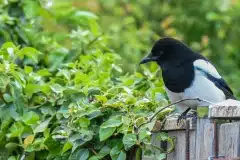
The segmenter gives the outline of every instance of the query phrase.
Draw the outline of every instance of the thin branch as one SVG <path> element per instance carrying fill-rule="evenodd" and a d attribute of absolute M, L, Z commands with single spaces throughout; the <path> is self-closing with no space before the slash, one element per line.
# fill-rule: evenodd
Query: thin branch
<path fill-rule="evenodd" d="M 148 121 L 145 122 L 141 124 L 137 127 L 136 128 L 137 130 L 144 125 L 150 123 L 159 113 L 165 109 L 166 109 L 174 105 L 185 101 L 196 100 L 200 102 L 205 102 L 210 104 L 214 104 L 211 102 L 203 99 L 197 98 L 186 98 L 188 99 L 183 99 L 170 104 L 160 109 L 151 116 L 148 120 Z"/>
<path fill-rule="evenodd" d="M 97 155 L 97 152 L 92 148 L 90 148 L 92 152 L 96 155 Z"/>

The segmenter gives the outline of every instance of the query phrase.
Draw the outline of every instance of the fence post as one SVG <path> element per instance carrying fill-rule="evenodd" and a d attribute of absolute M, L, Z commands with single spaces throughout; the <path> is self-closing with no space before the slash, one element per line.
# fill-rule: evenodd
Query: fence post
<path fill-rule="evenodd" d="M 215 104 L 208 107 L 198 107 L 198 114 L 197 125 L 192 118 L 190 124 L 190 160 L 208 160 L 209 157 L 214 155 L 214 127 L 212 121 L 215 120 L 218 122 L 219 147 L 219 155 L 223 155 L 229 159 L 240 157 L 240 101 L 232 100 L 227 100 L 220 103 Z M 176 137 L 175 150 L 167 156 L 167 160 L 185 160 L 185 126 L 177 126 L 176 122 L 177 118 L 168 118 L 163 128 L 163 131 L 167 132 L 171 137 L 174 136 Z M 161 145 L 161 142 L 157 141 L 153 136 L 152 140 L 154 144 Z M 143 157 L 144 160 L 151 160 L 151 159 Z"/>

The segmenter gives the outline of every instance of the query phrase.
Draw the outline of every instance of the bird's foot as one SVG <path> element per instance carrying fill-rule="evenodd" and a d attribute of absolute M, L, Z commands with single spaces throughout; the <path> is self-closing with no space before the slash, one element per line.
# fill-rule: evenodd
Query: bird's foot
<path fill-rule="evenodd" d="M 184 120 L 184 122 L 187 118 L 191 118 L 196 119 L 197 117 L 197 113 L 195 112 L 188 114 L 187 114 L 184 112 L 178 117 L 177 122 L 178 127 L 180 123 Z"/>

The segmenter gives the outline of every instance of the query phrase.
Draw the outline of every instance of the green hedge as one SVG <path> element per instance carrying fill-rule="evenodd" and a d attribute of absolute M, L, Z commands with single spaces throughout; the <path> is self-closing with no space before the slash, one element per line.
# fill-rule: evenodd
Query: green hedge
<path fill-rule="evenodd" d="M 163 159 L 169 151 L 165 151 L 150 143 L 151 132 L 157 119 L 162 120 L 172 109 L 167 110 L 161 113 L 150 123 L 138 128 L 138 126 L 147 121 L 149 116 L 157 110 L 167 104 L 163 87 L 163 83 L 159 77 L 159 72 L 156 65 L 151 65 L 150 69 L 142 68 L 140 72 L 129 74 L 123 72 L 119 62 L 121 57 L 108 47 L 109 39 L 101 30 L 98 24 L 98 17 L 93 13 L 79 10 L 69 5 L 71 3 L 60 3 L 49 11 L 46 4 L 39 1 L 26 0 L 22 1 L 14 0 L 2 2 L 0 18 L 3 22 L 0 26 L 0 32 L 4 35 L 0 51 L 0 146 L 6 149 L 10 160 L 32 159 L 67 159 L 72 160 L 79 159 L 83 160 L 110 159 L 123 160 L 131 154 L 131 149 L 140 148 L 145 154 Z M 159 138 L 173 145 L 173 140 L 165 134 L 160 132 Z M 138 63 L 134 68 L 139 68 Z"/>

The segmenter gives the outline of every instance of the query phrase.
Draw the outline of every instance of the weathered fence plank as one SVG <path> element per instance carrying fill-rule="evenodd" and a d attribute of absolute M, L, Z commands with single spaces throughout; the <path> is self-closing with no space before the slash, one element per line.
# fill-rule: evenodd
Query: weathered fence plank
<path fill-rule="evenodd" d="M 229 123 L 223 124 L 220 126 L 219 135 L 219 153 L 224 156 L 229 158 L 240 157 L 240 122 L 237 122 L 233 123 Z"/>
<path fill-rule="evenodd" d="M 196 159 L 199 160 L 207 160 L 209 156 L 213 155 L 213 147 L 212 149 L 213 143 L 213 136 L 214 134 L 213 129 L 213 125 L 210 121 L 209 119 L 203 118 L 204 119 L 199 119 L 197 120 L 196 137 Z"/>
<path fill-rule="evenodd" d="M 175 146 L 175 150 L 167 156 L 167 160 L 184 160 L 185 158 L 185 145 L 186 141 L 185 136 L 185 131 L 181 130 L 183 131 L 175 131 L 169 132 L 169 136 L 174 137 L 174 136 L 176 137 Z M 195 131 L 193 130 L 191 131 L 190 132 L 190 158 L 191 160 L 195 160 Z"/>

